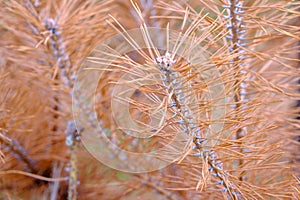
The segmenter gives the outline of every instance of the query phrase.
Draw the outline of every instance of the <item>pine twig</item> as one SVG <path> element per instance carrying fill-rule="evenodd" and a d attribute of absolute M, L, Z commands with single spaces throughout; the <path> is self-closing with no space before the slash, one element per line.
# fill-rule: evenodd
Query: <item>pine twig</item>
<path fill-rule="evenodd" d="M 67 130 L 66 128 L 65 134 L 67 135 L 66 140 L 66 145 L 69 146 L 71 154 L 70 157 L 70 164 L 69 181 L 68 196 L 68 200 L 76 200 L 77 198 L 77 194 L 78 176 L 77 178 L 78 171 L 77 164 L 78 166 L 77 160 L 78 162 L 77 155 L 77 150 L 80 143 L 80 138 L 74 121 L 69 121 L 67 125 Z"/>
<path fill-rule="evenodd" d="M 4 143 L 5 145 L 11 149 L 11 150 L 15 155 L 15 157 L 21 161 L 26 171 L 30 173 L 37 174 L 38 174 L 38 170 L 36 166 L 35 161 L 31 159 L 30 158 L 27 154 L 26 150 L 16 141 L 7 137 L 5 133 L 1 133 L 3 134 L 0 134 L 0 141 Z"/>
<path fill-rule="evenodd" d="M 68 54 L 65 51 L 65 47 L 64 42 L 62 38 L 61 33 L 58 29 L 58 25 L 56 21 L 52 18 L 48 18 L 45 23 L 45 28 L 49 31 L 50 35 L 50 47 L 56 60 L 56 67 L 54 75 L 54 79 L 55 78 L 59 80 L 62 79 L 65 86 L 71 89 L 73 88 L 73 84 L 71 79 L 69 75 L 70 73 L 71 62 L 70 62 Z M 78 195 L 77 190 L 77 186 L 79 182 L 77 177 L 78 173 L 78 166 L 77 150 L 80 142 L 80 138 L 74 121 L 69 121 L 67 124 L 67 128 L 65 132 L 66 136 L 66 145 L 69 146 L 70 152 L 70 167 L 68 187 L 68 200 L 76 200 Z M 57 72 L 60 72 L 57 76 Z"/>
<path fill-rule="evenodd" d="M 245 30 L 243 30 L 244 25 L 243 22 L 243 14 L 246 12 L 243 10 L 242 3 L 238 0 L 230 0 L 228 5 L 222 6 L 228 9 L 228 16 L 224 17 L 230 21 L 227 27 L 230 30 L 228 35 L 226 37 L 230 40 L 232 44 L 230 48 L 230 53 L 237 55 L 231 60 L 232 66 L 235 70 L 235 74 L 233 75 L 235 80 L 233 87 L 237 90 L 234 94 L 234 107 L 236 111 L 234 118 L 240 122 L 242 117 L 241 113 L 248 107 L 245 103 L 247 101 L 246 96 L 246 83 L 243 79 L 245 72 L 246 74 L 245 67 L 244 62 L 243 62 L 245 58 L 243 54 L 244 54 L 244 50 L 240 48 L 246 45 L 243 43 Z M 247 127 L 242 127 L 237 130 L 236 135 L 236 139 L 239 140 L 244 137 L 247 131 Z M 243 164 L 243 159 L 239 159 L 238 164 L 239 168 L 241 168 Z M 242 174 L 239 178 L 240 181 L 243 181 L 243 177 Z M 244 149 L 241 147 L 239 152 L 243 153 Z M 240 141 L 240 147 L 242 144 Z"/>
<path fill-rule="evenodd" d="M 181 81 L 178 80 L 179 74 L 172 70 L 171 68 L 176 62 L 168 52 L 163 56 L 157 58 L 158 65 L 161 72 L 164 74 L 165 78 L 166 88 L 168 89 L 168 93 L 173 95 L 171 97 L 173 102 L 171 106 L 176 108 L 176 116 L 180 116 L 179 124 L 184 126 L 182 133 L 187 134 L 193 138 L 194 145 L 193 149 L 197 149 L 199 152 L 194 156 L 198 157 L 201 156 L 210 166 L 210 171 L 215 173 L 214 175 L 220 180 L 216 183 L 223 186 L 222 191 L 228 194 L 228 198 L 231 198 L 235 200 L 238 200 L 238 196 L 240 196 L 240 193 L 235 191 L 233 184 L 227 179 L 226 173 L 223 169 L 223 163 L 216 160 L 216 153 L 212 150 L 203 152 L 202 144 L 205 140 L 205 138 L 201 138 L 200 133 L 201 132 L 200 128 L 195 125 L 189 110 L 185 105 L 186 105 L 184 92 L 182 90 Z"/>

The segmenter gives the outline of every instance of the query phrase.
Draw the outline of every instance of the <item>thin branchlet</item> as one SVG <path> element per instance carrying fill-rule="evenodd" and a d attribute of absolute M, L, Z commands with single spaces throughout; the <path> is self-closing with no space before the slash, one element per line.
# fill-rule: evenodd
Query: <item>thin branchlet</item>
<path fill-rule="evenodd" d="M 45 22 L 45 28 L 49 31 L 50 35 L 49 44 L 50 42 L 50 48 L 52 51 L 53 55 L 56 60 L 56 68 L 55 72 L 54 77 L 59 80 L 63 80 L 65 86 L 71 89 L 73 88 L 73 84 L 70 76 L 71 72 L 71 62 L 68 55 L 61 32 L 57 23 L 53 18 L 47 18 Z M 68 188 L 68 200 L 76 200 L 78 195 L 77 190 L 77 185 L 79 184 L 78 177 L 78 162 L 77 153 L 78 147 L 80 143 L 80 138 L 78 130 L 76 128 L 74 121 L 68 121 L 66 131 L 65 130 L 66 138 L 66 144 L 70 150 L 70 160 Z M 59 99 L 56 98 L 57 103 L 59 103 Z M 57 71 L 59 72 L 59 75 L 56 75 Z"/>
<path fill-rule="evenodd" d="M 206 139 L 201 137 L 200 133 L 201 133 L 200 127 L 195 125 L 194 120 L 190 112 L 186 102 L 184 98 L 180 98 L 184 95 L 183 88 L 184 87 L 179 79 L 180 75 L 172 68 L 176 61 L 172 55 L 168 51 L 164 56 L 156 58 L 156 61 L 159 69 L 162 73 L 164 78 L 163 79 L 165 83 L 166 88 L 172 99 L 171 107 L 175 107 L 175 115 L 180 117 L 178 123 L 184 127 L 181 132 L 188 135 L 193 138 L 193 149 L 199 152 L 193 155 L 197 157 L 201 157 L 210 165 L 209 171 L 212 172 L 219 181 L 217 183 L 218 185 L 222 185 L 222 191 L 227 193 L 228 198 L 232 199 L 237 200 L 240 195 L 240 193 L 236 191 L 233 184 L 228 179 L 226 173 L 223 169 L 223 163 L 219 160 L 218 162 L 216 154 L 213 150 L 203 151 L 203 143 Z"/>
<path fill-rule="evenodd" d="M 69 146 L 71 154 L 70 157 L 69 177 L 68 182 L 69 182 L 68 195 L 68 200 L 76 200 L 78 195 L 77 192 L 77 185 L 79 184 L 78 179 L 78 166 L 77 151 L 80 141 L 79 131 L 77 129 L 74 121 L 69 121 L 67 124 L 67 128 L 65 132 L 66 136 L 66 145 Z"/>
<path fill-rule="evenodd" d="M 35 166 L 37 166 L 34 160 L 31 159 L 28 155 L 25 149 L 15 140 L 8 138 L 8 137 L 3 131 L 1 135 L 0 133 L 0 141 L 11 150 L 17 159 L 21 161 L 21 163 L 24 167 L 27 172 L 35 174 L 38 174 L 38 168 Z"/>
<path fill-rule="evenodd" d="M 227 5 L 222 6 L 227 9 L 228 15 L 224 17 L 228 20 L 227 28 L 229 31 L 227 37 L 231 43 L 231 44 L 229 49 L 230 53 L 234 55 L 232 60 L 230 61 L 231 67 L 235 69 L 233 74 L 235 82 L 234 83 L 233 88 L 236 88 L 236 92 L 234 94 L 234 102 L 233 106 L 236 110 L 235 114 L 233 118 L 240 121 L 242 120 L 244 111 L 247 109 L 247 92 L 246 94 L 247 81 L 245 78 L 246 73 L 245 66 L 245 55 L 244 57 L 245 52 L 243 49 L 245 45 L 244 41 L 245 29 L 245 25 L 243 21 L 243 15 L 246 13 L 244 12 L 242 2 L 238 0 L 230 0 Z M 236 139 L 239 140 L 245 136 L 247 131 L 247 126 L 243 126 L 237 130 L 236 135 Z M 238 164 L 240 168 L 243 164 L 243 160 L 239 158 Z M 242 174 L 239 178 L 240 181 L 243 181 L 243 177 Z M 244 149 L 241 147 L 239 152 L 243 153 Z M 242 144 L 239 145 L 242 146 Z"/>
<path fill-rule="evenodd" d="M 71 73 L 71 61 L 70 61 L 68 53 L 66 52 L 66 48 L 62 34 L 62 33 L 59 29 L 59 27 L 55 19 L 49 18 L 48 17 L 45 21 L 45 26 L 46 30 L 48 30 L 50 34 L 49 42 L 50 48 L 54 57 L 56 61 L 55 67 L 56 67 L 54 76 L 56 76 L 56 74 L 59 68 L 59 70 L 60 74 L 58 78 L 59 79 L 63 79 L 64 83 L 67 87 L 72 88 L 72 83 L 70 75 Z"/>
<path fill-rule="evenodd" d="M 170 53 L 167 52 L 164 56 L 158 57 L 156 60 L 159 67 L 159 70 L 162 72 L 164 76 L 163 81 L 164 79 L 166 89 L 167 89 L 169 94 L 171 94 L 171 100 L 170 107 L 174 107 L 175 109 L 174 113 L 174 117 L 179 117 L 178 124 L 183 126 L 182 132 L 189 135 L 194 135 L 199 132 L 199 127 L 195 126 L 195 125 L 192 118 L 192 114 L 187 104 L 188 104 L 186 99 L 185 96 L 185 87 L 183 84 L 184 80 L 181 80 L 182 78 L 179 73 L 175 71 L 172 67 L 176 62 L 172 57 Z"/>

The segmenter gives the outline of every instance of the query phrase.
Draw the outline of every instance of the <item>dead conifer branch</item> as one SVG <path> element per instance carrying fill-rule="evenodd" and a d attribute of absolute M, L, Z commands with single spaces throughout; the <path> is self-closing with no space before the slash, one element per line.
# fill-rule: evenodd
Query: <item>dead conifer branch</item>
<path fill-rule="evenodd" d="M 130 1 L 116 0 L 73 0 L 52 1 L 40 0 L 22 1 L 10 0 L 0 2 L 0 65 L 0 131 L 7 132 L 8 136 L 0 133 L 0 166 L 1 198 L 20 199 L 42 198 L 47 199 L 204 199 L 300 199 L 299 181 L 296 177 L 299 172 L 299 136 L 299 110 L 296 106 L 299 95 L 298 87 L 299 61 L 299 1 L 260 0 L 248 1 L 238 0 L 204 0 L 188 1 L 134 0 Z M 81 148 L 81 143 L 91 131 L 94 135 L 90 139 L 96 149 L 103 140 L 112 142 L 116 145 L 100 149 L 109 162 L 116 158 L 118 167 L 144 169 L 145 153 L 165 147 L 178 135 L 182 136 L 183 148 L 178 151 L 176 144 L 167 149 L 166 154 L 156 156 L 161 160 L 172 158 L 172 163 L 162 169 L 144 174 L 128 174 L 107 167 Z M 71 97 L 83 101 L 73 102 L 86 120 L 88 131 L 79 135 L 72 118 Z M 76 94 L 72 92 L 74 86 L 83 82 L 87 88 L 95 83 L 95 90 Z M 142 152 L 141 161 L 133 162 L 125 152 Z M 101 74 L 99 80 L 84 80 L 88 74 Z M 82 76 L 78 77 L 83 62 L 87 65 Z M 150 136 L 151 140 L 135 138 L 135 135 Z M 114 37 L 119 38 L 111 45 L 107 45 Z M 105 44 L 105 50 L 101 50 L 99 44 Z M 22 164 L 24 171 L 16 170 Z M 124 53 L 127 47 L 132 52 Z M 217 73 L 210 73 L 213 68 Z M 54 163 L 61 162 L 59 167 Z"/>
<path fill-rule="evenodd" d="M 66 136 L 66 145 L 69 146 L 70 150 L 70 162 L 68 182 L 68 200 L 76 200 L 78 195 L 77 191 L 78 179 L 78 162 L 77 153 L 80 142 L 80 139 L 79 132 L 76 128 L 75 122 L 73 121 L 69 121 L 67 125 L 67 128 L 65 132 Z"/>
<path fill-rule="evenodd" d="M 236 114 L 235 114 L 234 118 L 238 120 L 242 120 L 243 116 L 243 110 L 247 109 L 247 94 L 246 89 L 247 85 L 246 81 L 244 77 L 247 73 L 245 69 L 245 65 L 244 61 L 245 57 L 244 54 L 245 54 L 243 49 L 245 45 L 244 40 L 244 35 L 246 31 L 244 28 L 246 26 L 243 22 L 243 15 L 246 13 L 244 12 L 242 2 L 238 0 L 230 0 L 228 5 L 222 6 L 228 10 L 228 15 L 224 17 L 230 22 L 227 25 L 230 34 L 225 37 L 231 41 L 230 49 L 230 53 L 234 55 L 234 57 L 231 61 L 231 67 L 234 68 L 234 72 L 233 76 L 236 81 L 232 87 L 236 89 L 234 96 L 234 106 L 236 110 Z M 247 127 L 245 126 L 238 129 L 236 135 L 236 139 L 238 140 L 245 136 L 247 131 Z M 243 165 L 243 159 L 238 159 L 238 165 L 241 166 Z M 239 178 L 241 182 L 244 177 L 240 176 Z M 244 152 L 243 148 L 239 148 L 242 153 Z"/>
<path fill-rule="evenodd" d="M 3 131 L 1 135 L 0 133 L 0 141 L 11 150 L 17 159 L 19 159 L 27 172 L 35 174 L 38 174 L 38 169 L 36 168 L 36 164 L 27 154 L 25 150 L 18 142 L 8 138 L 4 132 Z"/>

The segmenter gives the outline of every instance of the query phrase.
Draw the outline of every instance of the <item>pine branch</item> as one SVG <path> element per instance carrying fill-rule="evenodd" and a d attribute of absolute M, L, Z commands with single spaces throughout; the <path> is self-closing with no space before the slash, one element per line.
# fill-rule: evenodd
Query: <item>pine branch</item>
<path fill-rule="evenodd" d="M 78 196 L 77 190 L 78 180 L 78 166 L 77 151 L 80 143 L 80 139 L 79 134 L 76 128 L 75 122 L 73 121 L 69 121 L 67 127 L 65 134 L 67 135 L 66 141 L 66 145 L 70 147 L 70 166 L 69 179 L 68 196 L 68 200 L 76 200 Z"/>
<path fill-rule="evenodd" d="M 38 174 L 39 169 L 38 171 L 37 166 L 34 160 L 31 159 L 28 155 L 25 149 L 16 141 L 9 138 L 8 137 L 3 131 L 1 135 L 0 133 L 0 141 L 8 147 L 13 153 L 18 160 L 20 160 L 26 171 L 30 173 L 37 174 Z"/>
<path fill-rule="evenodd" d="M 50 48 L 53 53 L 53 55 L 56 60 L 55 71 L 53 76 L 57 80 L 62 80 L 65 86 L 71 90 L 73 86 L 70 76 L 70 71 L 71 63 L 68 55 L 65 51 L 64 39 L 60 35 L 60 31 L 57 22 L 53 19 L 47 18 L 45 23 L 45 27 L 50 34 L 49 38 Z M 80 138 L 77 132 L 75 124 L 73 121 L 69 121 L 66 129 L 65 134 L 67 135 L 66 140 L 66 144 L 70 149 L 70 165 L 68 195 L 68 200 L 76 200 L 78 195 L 77 190 L 78 181 L 77 152 L 78 147 L 80 142 Z M 60 101 L 56 96 L 55 100 L 58 105 Z M 59 108 L 57 105 L 54 109 L 58 112 Z M 59 72 L 59 75 L 55 74 Z M 56 119 L 59 116 L 55 116 Z"/>
<path fill-rule="evenodd" d="M 231 42 L 230 53 L 233 54 L 233 58 L 230 62 L 232 63 L 231 67 L 234 68 L 234 81 L 233 88 L 236 88 L 236 91 L 234 93 L 234 108 L 236 109 L 236 113 L 233 119 L 237 119 L 239 121 L 243 121 L 243 112 L 247 109 L 247 105 L 246 81 L 245 79 L 246 73 L 244 61 L 245 58 L 243 49 L 245 45 L 244 40 L 244 36 L 245 30 L 243 30 L 245 26 L 243 22 L 243 16 L 245 13 L 242 3 L 238 0 L 230 0 L 229 4 L 223 7 L 228 8 L 228 16 L 225 17 L 230 21 L 227 27 L 230 31 L 229 32 L 230 34 L 226 36 Z M 236 135 L 236 139 L 241 141 L 241 140 L 245 135 L 247 131 L 247 127 L 245 126 L 238 129 Z M 243 167 L 243 160 L 239 159 L 238 163 L 239 167 Z M 243 176 L 240 176 L 238 180 L 243 181 Z M 244 149 L 240 147 L 240 152 L 243 153 Z"/>
<path fill-rule="evenodd" d="M 192 117 L 193 116 L 190 112 L 185 101 L 184 96 L 185 95 L 183 91 L 185 87 L 178 79 L 180 75 L 171 69 L 176 62 L 173 58 L 172 60 L 172 55 L 167 52 L 165 56 L 159 57 L 157 59 L 158 64 L 161 71 L 165 77 L 166 87 L 172 99 L 171 106 L 176 108 L 175 114 L 181 119 L 177 122 L 184 126 L 183 134 L 186 134 L 193 138 L 194 145 L 193 149 L 197 149 L 199 152 L 194 156 L 201 156 L 210 166 L 210 171 L 214 172 L 216 177 L 220 180 L 216 183 L 224 186 L 223 191 L 228 194 L 229 198 L 237 200 L 240 193 L 236 193 L 233 188 L 233 184 L 226 178 L 226 174 L 223 170 L 223 163 L 216 160 L 216 154 L 213 150 L 207 151 L 204 150 L 202 144 L 206 139 L 201 137 L 201 131 L 200 127 L 195 126 Z"/>
<path fill-rule="evenodd" d="M 0 159 L 5 161 L 1 167 L 1 191 L 0 198 L 27 199 L 38 196 L 50 199 L 50 188 L 31 183 L 32 179 L 20 178 L 27 176 L 47 182 L 54 182 L 51 198 L 73 199 L 116 198 L 146 198 L 155 191 L 160 198 L 181 199 L 299 199 L 299 182 L 294 174 L 299 167 L 298 157 L 299 143 L 294 138 L 298 136 L 299 122 L 297 115 L 300 109 L 294 109 L 299 96 L 298 88 L 299 60 L 299 2 L 274 0 L 250 1 L 235 0 L 221 1 L 210 0 L 182 1 L 139 0 L 133 1 L 110 0 L 100 2 L 96 0 L 56 1 L 33 0 L 29 1 L 0 1 L 0 34 L 4 39 L 0 41 L 0 72 L 1 76 L 0 93 L 0 129 L 12 134 L 8 137 L 16 138 L 26 146 L 30 156 L 19 143 L 0 133 L 0 141 L 5 148 L 0 153 Z M 96 58 L 92 69 L 98 64 L 110 66 L 99 81 L 97 90 L 86 95 L 94 95 L 97 114 L 84 113 L 89 121 L 88 127 L 104 134 L 119 147 L 129 151 L 155 149 L 167 145 L 176 134 L 185 135 L 188 140 L 177 161 L 160 171 L 148 173 L 149 179 L 142 175 L 130 175 L 131 179 L 119 180 L 114 171 L 101 164 L 86 153 L 81 157 L 79 134 L 71 119 L 70 98 L 76 71 L 93 49 L 103 41 L 119 32 L 124 32 L 124 39 L 136 51 L 119 55 L 121 40 L 100 58 Z M 148 143 L 119 132 L 124 130 L 144 134 L 144 129 L 118 126 L 112 115 L 111 103 L 114 87 L 123 84 L 131 86 L 140 81 L 150 80 L 156 84 L 136 89 L 131 97 L 117 99 L 130 105 L 129 114 L 137 118 L 138 124 L 149 128 L 153 140 Z M 224 86 L 226 112 L 222 119 L 213 119 L 211 105 L 218 109 L 223 107 L 219 102 L 222 95 L 209 99 L 209 86 L 221 82 Z M 157 49 L 156 44 L 166 44 L 166 36 L 158 33 L 149 36 L 148 26 L 177 30 L 178 35 L 170 35 L 167 50 Z M 55 175 L 53 162 L 69 163 L 68 178 Z M 160 127 L 149 123 L 149 117 L 154 107 L 155 112 L 164 112 L 165 121 L 159 122 Z M 213 76 L 203 82 L 203 75 L 213 67 L 220 73 L 218 77 Z M 140 28 L 141 35 L 128 38 L 126 34 L 131 28 Z M 211 125 L 224 123 L 223 129 L 210 135 Z M 141 48 L 135 44 L 137 39 L 144 39 L 148 48 Z M 207 149 L 206 143 L 213 139 L 218 143 L 211 149 Z M 120 164 L 129 165 L 127 156 L 112 154 L 123 159 Z M 118 82 L 123 74 L 133 75 L 132 79 Z M 12 170 L 21 163 L 27 172 Z M 202 62 L 195 66 L 190 60 L 199 58 Z M 76 105 L 83 110 L 92 110 L 84 105 Z M 177 43 L 173 49 L 169 48 L 171 43 Z M 175 54 L 185 52 L 181 58 Z M 114 20 L 105 20 L 112 15 Z M 179 47 L 187 42 L 192 44 Z M 65 136 L 62 130 L 66 125 Z"/>

